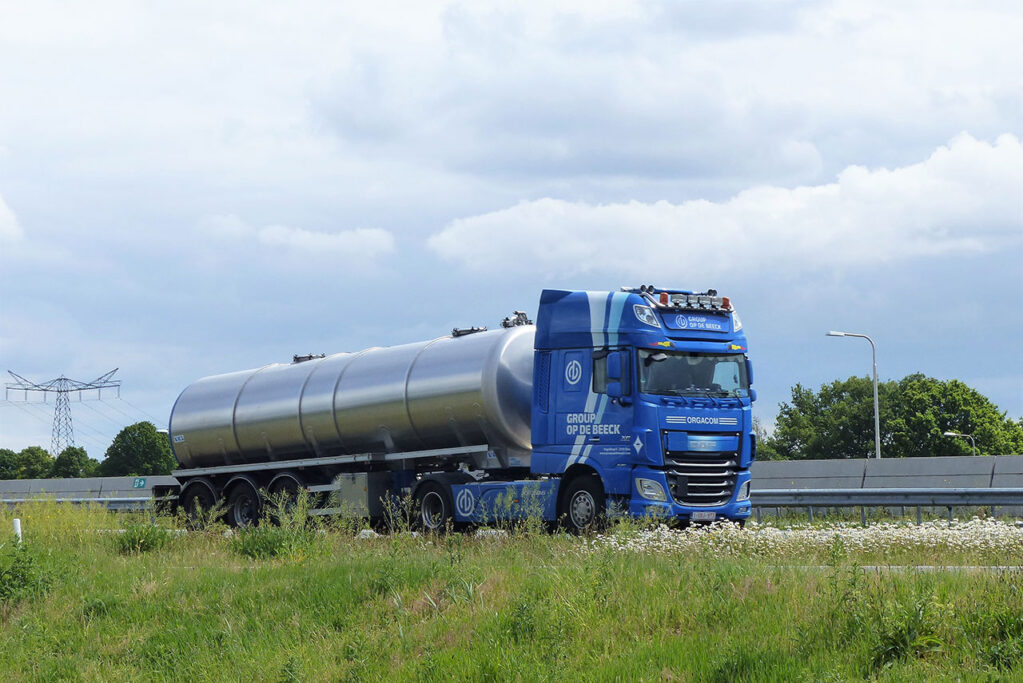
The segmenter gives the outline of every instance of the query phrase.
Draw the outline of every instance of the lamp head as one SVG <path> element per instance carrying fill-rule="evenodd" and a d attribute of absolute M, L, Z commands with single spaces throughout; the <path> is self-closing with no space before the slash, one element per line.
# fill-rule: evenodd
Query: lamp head
<path fill-rule="evenodd" d="M 847 336 L 845 332 L 837 331 L 830 331 L 826 333 L 826 336 L 841 337 Z"/>

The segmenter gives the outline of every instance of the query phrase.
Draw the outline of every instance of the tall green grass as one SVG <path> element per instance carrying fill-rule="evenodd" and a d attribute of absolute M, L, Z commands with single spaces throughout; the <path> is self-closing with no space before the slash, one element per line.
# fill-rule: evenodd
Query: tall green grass
<path fill-rule="evenodd" d="M 355 526 L 331 520 L 314 523 L 287 512 L 281 525 L 228 534 L 215 524 L 139 552 L 123 554 L 114 538 L 149 519 L 47 503 L 0 511 L 0 531 L 7 531 L 13 515 L 23 518 L 24 549 L 45 581 L 43 588 L 13 593 L 0 603 L 0 669 L 4 680 L 611 680 L 766 681 L 1023 679 L 1023 602 L 1021 574 L 998 571 L 921 572 L 861 570 L 862 564 L 880 564 L 836 543 L 815 556 L 750 557 L 709 544 L 686 554 L 627 552 L 568 535 L 546 533 L 529 524 L 507 525 L 502 534 L 413 535 L 404 530 L 370 539 L 358 539 Z M 899 556 L 899 564 L 948 564 L 948 559 L 911 548 Z M 621 519 L 607 532 L 625 538 L 643 533 L 644 523 Z M 971 565 L 1007 559 L 960 556 L 955 561 Z M 156 520 L 165 531 L 174 520 Z"/>

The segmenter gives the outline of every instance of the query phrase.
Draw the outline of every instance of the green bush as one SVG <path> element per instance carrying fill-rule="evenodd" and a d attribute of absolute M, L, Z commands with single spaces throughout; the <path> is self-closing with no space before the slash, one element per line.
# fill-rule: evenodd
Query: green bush
<path fill-rule="evenodd" d="M 927 599 L 919 598 L 912 601 L 900 601 L 887 604 L 882 611 L 879 625 L 879 640 L 872 649 L 872 665 L 876 669 L 890 665 L 893 661 L 922 657 L 928 654 L 940 652 L 944 645 L 938 634 L 940 623 L 934 612 L 934 606 Z"/>
<path fill-rule="evenodd" d="M 115 547 L 121 554 L 132 555 L 161 549 L 169 543 L 171 536 L 167 528 L 152 523 L 134 523 L 127 526 L 122 534 L 115 537 Z"/>
<path fill-rule="evenodd" d="M 235 530 L 230 542 L 231 549 L 238 554 L 255 559 L 290 558 L 308 557 L 316 549 L 318 537 L 324 532 L 320 529 L 319 521 L 308 515 L 312 502 L 307 492 L 303 491 L 293 498 L 285 495 L 271 496 L 258 525 Z"/>
<path fill-rule="evenodd" d="M 20 544 L 12 537 L 8 542 L 0 543 L 0 603 L 10 603 L 32 594 L 39 594 L 45 591 L 49 579 L 39 566 L 38 562 L 26 545 Z"/>
<path fill-rule="evenodd" d="M 237 530 L 230 543 L 231 549 L 238 554 L 255 559 L 269 559 L 282 557 L 291 558 L 308 556 L 315 547 L 316 532 L 308 529 L 264 523 L 257 526 Z"/>

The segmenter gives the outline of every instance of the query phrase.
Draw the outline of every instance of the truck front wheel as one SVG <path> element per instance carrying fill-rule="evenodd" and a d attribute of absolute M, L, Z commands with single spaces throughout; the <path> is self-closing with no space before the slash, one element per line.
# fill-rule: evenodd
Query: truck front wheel
<path fill-rule="evenodd" d="M 576 476 L 567 483 L 567 487 L 561 499 L 559 514 L 563 527 L 574 533 L 579 533 L 598 527 L 606 515 L 606 498 L 602 483 L 599 477 L 592 475 Z"/>

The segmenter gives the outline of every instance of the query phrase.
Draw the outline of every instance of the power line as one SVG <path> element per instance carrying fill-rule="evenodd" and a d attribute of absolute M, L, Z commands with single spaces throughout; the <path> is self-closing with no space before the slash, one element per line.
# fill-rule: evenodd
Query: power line
<path fill-rule="evenodd" d="M 81 404 L 89 410 L 108 422 L 119 430 L 125 426 L 119 421 L 114 419 L 104 412 L 88 404 Z"/>
<path fill-rule="evenodd" d="M 9 406 L 13 407 L 33 420 L 48 426 L 52 424 L 52 417 L 48 411 L 42 408 L 42 403 L 30 403 L 1 400 L 0 406 Z M 80 420 L 77 425 L 77 431 L 84 432 L 81 439 L 95 446 L 94 451 L 103 451 L 103 444 L 112 440 L 109 436 L 84 423 Z"/>
<path fill-rule="evenodd" d="M 137 422 L 137 416 L 130 415 L 119 409 L 114 405 L 108 401 L 104 401 L 100 400 L 99 404 L 107 407 L 113 410 L 133 422 Z"/>
<path fill-rule="evenodd" d="M 150 413 L 136 406 L 119 395 L 116 399 L 126 404 L 137 412 L 142 414 L 150 419 L 154 425 L 159 425 L 163 420 L 155 417 Z"/>
<path fill-rule="evenodd" d="M 97 399 L 102 400 L 102 389 L 115 389 L 120 396 L 120 381 L 111 379 L 118 369 L 115 369 L 89 382 L 73 380 L 62 375 L 54 379 L 40 383 L 33 382 L 9 370 L 7 371 L 16 381 L 5 385 L 5 399 L 9 400 L 11 391 L 23 392 L 27 404 L 29 392 L 42 393 L 44 402 L 48 393 L 56 394 L 56 398 L 51 438 L 51 454 L 58 455 L 64 448 L 74 445 L 74 435 L 69 396 L 75 393 L 81 402 L 84 391 L 97 391 Z"/>
<path fill-rule="evenodd" d="M 25 404 L 4 400 L 0 405 L 9 405 L 14 407 L 28 415 L 34 419 L 38 420 L 50 426 L 51 423 L 49 418 L 43 418 L 39 415 L 26 407 Z"/>

